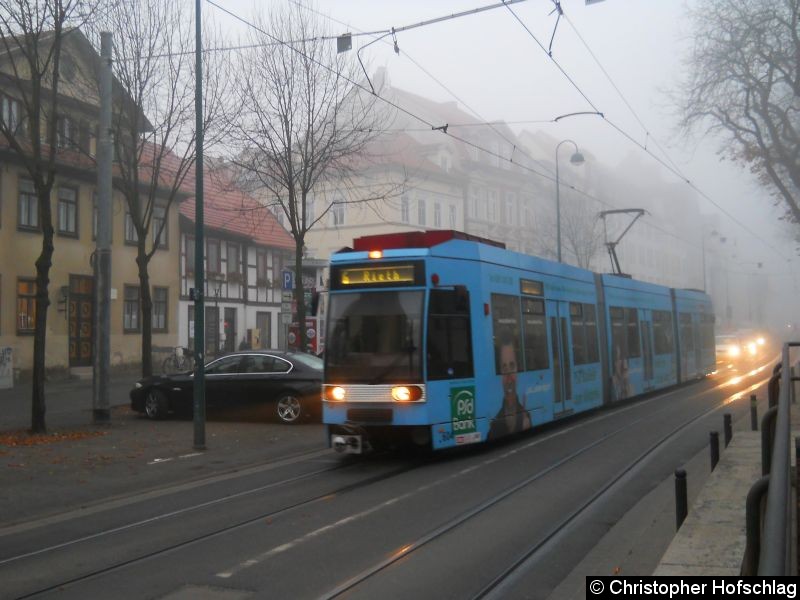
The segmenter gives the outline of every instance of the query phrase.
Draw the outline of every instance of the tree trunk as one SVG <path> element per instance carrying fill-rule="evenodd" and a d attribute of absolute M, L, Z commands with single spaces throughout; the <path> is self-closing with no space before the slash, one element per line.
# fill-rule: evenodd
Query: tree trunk
<path fill-rule="evenodd" d="M 142 377 L 150 377 L 152 373 L 152 298 L 149 283 L 149 275 L 148 271 L 149 261 L 145 248 L 146 240 L 140 238 L 138 244 L 138 251 L 136 260 L 138 267 L 140 289 L 141 311 L 141 345 Z"/>
<path fill-rule="evenodd" d="M 297 239 L 295 249 L 295 300 L 297 308 L 298 338 L 298 349 L 304 353 L 307 349 L 307 340 L 305 322 L 305 308 L 302 269 L 304 240 Z"/>
<path fill-rule="evenodd" d="M 49 271 L 51 267 L 54 249 L 53 242 L 54 233 L 52 225 L 52 218 L 50 200 L 50 189 L 45 192 L 39 192 L 38 197 L 40 218 L 42 226 L 42 251 L 36 262 L 37 274 L 36 278 L 35 323 L 33 361 L 32 404 L 31 433 L 46 433 L 45 370 L 45 357 L 47 322 L 47 315 L 49 304 Z"/>

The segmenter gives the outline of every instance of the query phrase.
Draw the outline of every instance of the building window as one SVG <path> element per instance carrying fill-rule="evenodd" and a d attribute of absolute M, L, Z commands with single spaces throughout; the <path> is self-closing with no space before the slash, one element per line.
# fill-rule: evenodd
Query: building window
<path fill-rule="evenodd" d="M 226 271 L 228 275 L 228 279 L 231 280 L 236 279 L 240 273 L 240 246 L 237 244 L 229 244 L 227 246 L 227 256 Z"/>
<path fill-rule="evenodd" d="M 260 287 L 265 287 L 268 283 L 268 269 L 267 254 L 265 250 L 261 249 L 256 249 L 256 284 Z"/>
<path fill-rule="evenodd" d="M 75 189 L 59 187 L 58 192 L 58 233 L 77 237 L 77 215 L 78 211 L 77 192 Z"/>
<path fill-rule="evenodd" d="M 468 207 L 468 213 L 470 218 L 477 219 L 478 217 L 479 192 L 477 188 L 472 188 L 470 191 L 470 195 Z"/>
<path fill-rule="evenodd" d="M 514 206 L 515 204 L 515 195 L 511 193 L 508 193 L 505 198 L 504 211 L 504 223 L 508 225 L 512 225 L 516 222 Z"/>
<path fill-rule="evenodd" d="M 20 104 L 19 101 L 8 96 L 3 95 L 1 98 L 1 115 L 2 121 L 14 135 L 21 133 Z"/>
<path fill-rule="evenodd" d="M 306 229 L 311 227 L 315 220 L 315 207 L 314 198 L 310 196 L 307 196 L 305 204 L 304 217 L 305 217 L 304 226 Z"/>
<path fill-rule="evenodd" d="M 32 334 L 35 330 L 36 307 L 35 303 L 36 291 L 36 280 L 19 278 L 17 282 L 17 334 Z"/>
<path fill-rule="evenodd" d="M 77 133 L 74 121 L 69 117 L 59 117 L 57 123 L 57 148 L 72 148 L 76 146 L 75 142 Z"/>
<path fill-rule="evenodd" d="M 162 287 L 154 287 L 153 292 L 153 310 L 152 329 L 154 332 L 167 333 L 168 288 Z"/>
<path fill-rule="evenodd" d="M 138 286 L 124 285 L 124 292 L 123 315 L 123 331 L 126 333 L 136 333 L 140 332 L 140 289 Z"/>
<path fill-rule="evenodd" d="M 192 236 L 185 236 L 185 267 L 184 271 L 188 277 L 188 275 L 192 275 L 195 271 L 195 238 Z"/>
<path fill-rule="evenodd" d="M 333 202 L 331 208 L 331 217 L 333 226 L 339 226 L 344 225 L 345 221 L 345 205 L 337 202 Z"/>
<path fill-rule="evenodd" d="M 18 215 L 18 225 L 21 228 L 34 229 L 39 229 L 38 212 L 38 201 L 33 184 L 30 180 L 20 179 L 19 184 Z"/>
<path fill-rule="evenodd" d="M 489 191 L 489 196 L 486 209 L 487 211 L 487 220 L 494 223 L 497 219 L 497 194 L 495 190 Z"/>
<path fill-rule="evenodd" d="M 221 273 L 220 244 L 219 240 L 209 239 L 206 245 L 206 271 L 210 274 L 216 274 Z"/>
<path fill-rule="evenodd" d="M 434 227 L 438 228 L 442 228 L 442 208 L 440 203 L 434 203 Z"/>
<path fill-rule="evenodd" d="M 401 221 L 404 223 L 410 223 L 410 203 L 409 199 L 407 195 L 403 195 L 401 198 Z"/>
<path fill-rule="evenodd" d="M 451 229 L 455 229 L 457 222 L 457 211 L 456 206 L 450 204 L 449 211 L 449 223 Z"/>
<path fill-rule="evenodd" d="M 130 207 L 126 206 L 125 221 L 125 242 L 130 244 L 134 244 L 138 243 L 138 234 L 134 222 L 133 218 L 130 212 Z"/>
<path fill-rule="evenodd" d="M 157 205 L 154 206 L 151 224 L 151 228 L 154 247 L 163 248 L 167 248 L 168 244 L 168 229 L 166 221 L 166 207 Z M 157 235 L 159 239 L 155 239 Z"/>
<path fill-rule="evenodd" d="M 424 198 L 418 198 L 418 223 L 423 226 L 426 225 L 426 203 Z"/>

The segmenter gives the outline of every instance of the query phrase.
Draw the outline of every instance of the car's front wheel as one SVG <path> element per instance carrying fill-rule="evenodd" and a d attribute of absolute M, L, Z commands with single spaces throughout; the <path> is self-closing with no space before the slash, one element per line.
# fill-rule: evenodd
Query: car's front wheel
<path fill-rule="evenodd" d="M 145 399 L 144 407 L 146 416 L 151 419 L 162 419 L 167 416 L 168 408 L 167 400 L 165 394 L 159 390 L 153 389 L 148 392 Z"/>
<path fill-rule="evenodd" d="M 279 420 L 284 423 L 291 424 L 298 422 L 301 418 L 302 414 L 302 405 L 299 398 L 293 394 L 284 394 L 276 401 L 276 414 Z"/>

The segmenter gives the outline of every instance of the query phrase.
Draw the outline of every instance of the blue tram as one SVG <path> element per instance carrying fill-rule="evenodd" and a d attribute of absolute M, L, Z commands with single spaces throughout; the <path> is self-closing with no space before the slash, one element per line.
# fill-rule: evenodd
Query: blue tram
<path fill-rule="evenodd" d="M 369 447 L 404 439 L 436 449 L 480 442 L 527 429 L 569 415 L 704 376 L 715 368 L 714 317 L 709 296 L 699 291 L 672 289 L 619 276 L 601 274 L 506 250 L 503 244 L 457 232 L 436 230 L 361 237 L 331 257 L 323 394 L 323 418 L 331 445 L 339 452 L 360 453 Z"/>

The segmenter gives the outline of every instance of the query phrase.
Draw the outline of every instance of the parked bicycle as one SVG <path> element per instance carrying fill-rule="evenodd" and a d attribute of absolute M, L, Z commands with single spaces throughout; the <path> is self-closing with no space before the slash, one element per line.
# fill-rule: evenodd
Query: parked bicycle
<path fill-rule="evenodd" d="M 194 359 L 193 354 L 187 347 L 177 346 L 170 355 L 165 358 L 162 364 L 162 373 L 167 374 L 189 371 L 194 369 Z"/>

